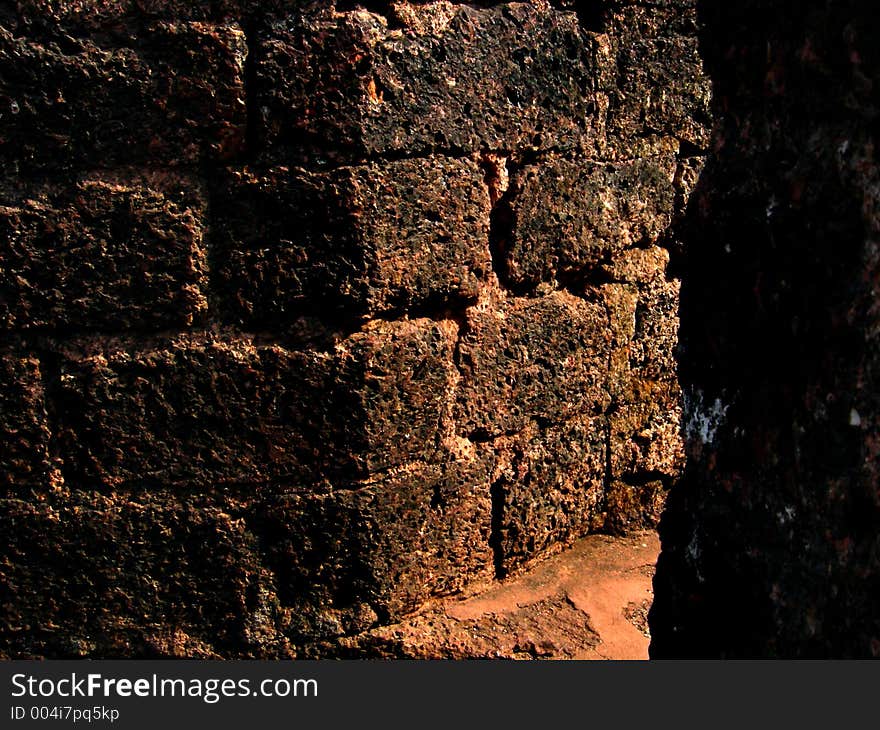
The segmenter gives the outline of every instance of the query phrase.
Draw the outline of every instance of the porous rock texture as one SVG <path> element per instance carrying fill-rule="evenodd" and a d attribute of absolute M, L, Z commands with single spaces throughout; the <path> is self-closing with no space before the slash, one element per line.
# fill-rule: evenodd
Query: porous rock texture
<path fill-rule="evenodd" d="M 672 490 L 661 528 L 662 545 L 651 618 L 654 657 L 880 657 L 880 528 L 880 493 L 877 470 L 880 421 L 877 287 L 880 262 L 880 176 L 877 159 L 880 20 L 872 3 L 849 0 L 774 2 L 698 3 L 705 61 L 713 81 L 717 121 L 710 157 L 680 233 L 689 247 L 681 295 L 681 369 L 688 464 L 683 480 Z"/>
<path fill-rule="evenodd" d="M 356 638 L 400 623 L 438 597 L 470 593 L 517 572 L 593 531 L 625 532 L 653 526 L 682 461 L 675 359 L 678 285 L 666 269 L 678 245 L 669 228 L 684 209 L 709 141 L 709 87 L 699 59 L 694 1 L 429 2 L 93 0 L 21 0 L 0 4 L 0 426 L 3 499 L 0 562 L 0 654 L 10 657 L 292 657 L 371 654 L 376 643 Z M 588 626 L 572 633 L 592 642 Z"/>

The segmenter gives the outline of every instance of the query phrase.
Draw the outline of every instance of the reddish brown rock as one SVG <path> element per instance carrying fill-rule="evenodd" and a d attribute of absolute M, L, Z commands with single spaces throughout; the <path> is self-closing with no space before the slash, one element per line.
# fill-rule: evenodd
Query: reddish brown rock
<path fill-rule="evenodd" d="M 521 572 L 589 531 L 653 524 L 678 464 L 674 362 L 676 285 L 666 279 L 667 245 L 680 253 L 678 233 L 663 233 L 698 181 L 704 94 L 692 0 L 507 2 L 297 0 L 20 0 L 0 5 L 0 164 L 0 330 L 5 332 L 0 420 L 7 476 L 0 556 L 0 655 L 107 656 L 316 657 L 356 653 L 366 635 L 377 654 L 406 653 L 388 625 L 425 627 L 416 614 L 433 601 Z M 504 656 L 575 656 L 598 649 L 585 609 L 568 587 L 525 602 L 511 617 L 468 623 L 462 630 L 492 633 L 491 641 L 447 637 L 449 654 L 487 656 L 494 641 Z M 548 613 L 557 645 L 530 638 Z"/>
<path fill-rule="evenodd" d="M 491 296 L 468 310 L 459 349 L 459 366 L 462 376 L 456 403 L 456 422 L 460 433 L 482 439 L 521 431 L 534 419 L 547 423 L 561 422 L 577 414 L 603 411 L 608 405 L 607 363 L 610 346 L 607 330 L 608 314 L 603 306 L 560 291 L 535 299 L 496 299 Z"/>
<path fill-rule="evenodd" d="M 609 95 L 608 130 L 611 148 L 624 156 L 641 147 L 644 135 L 657 135 L 681 140 L 690 148 L 707 149 L 711 130 L 711 84 L 703 68 L 698 39 L 698 13 L 696 0 L 685 0 L 684 2 L 622 3 L 613 8 L 606 21 L 605 28 L 613 61 L 602 85 Z"/>
<path fill-rule="evenodd" d="M 152 496 L 110 496 L 73 492 L 42 502 L 4 499 L 0 516 L 5 542 L 0 564 L 5 580 L 0 583 L 0 643 L 9 655 L 19 657 L 87 657 L 116 658 L 174 656 L 210 658 L 273 654 L 279 649 L 274 626 L 277 612 L 269 576 L 261 565 L 258 543 L 228 508 Z"/>
<path fill-rule="evenodd" d="M 505 269 L 502 276 L 515 286 L 533 285 L 558 278 L 566 280 L 596 266 L 598 262 L 625 248 L 654 242 L 670 223 L 674 200 L 673 180 L 676 162 L 672 153 L 662 156 L 610 164 L 594 164 L 581 160 L 549 159 L 523 169 L 512 181 L 510 236 L 503 244 Z"/>
<path fill-rule="evenodd" d="M 532 426 L 516 436 L 494 442 L 490 448 L 496 459 L 496 480 L 491 488 L 494 506 L 493 545 L 497 573 L 503 577 L 537 558 L 545 557 L 604 523 L 603 502 L 607 464 L 607 426 L 604 417 L 579 416 L 566 423 L 544 429 Z"/>
<path fill-rule="evenodd" d="M 119 30 L 103 38 L 76 38 L 52 26 L 41 39 L 17 36 L 0 25 L 0 73 L 5 81 L 0 103 L 4 130 L 0 138 L 0 158 L 8 165 L 25 169 L 120 163 L 195 163 L 203 159 L 225 159 L 238 153 L 243 147 L 245 124 L 244 60 L 247 52 L 243 33 L 238 26 L 162 22 L 139 32 Z"/>
<path fill-rule="evenodd" d="M 477 594 L 434 601 L 424 612 L 391 625 L 379 627 L 339 642 L 343 658 L 463 659 L 474 658 L 532 660 L 550 659 L 643 660 L 649 655 L 644 613 L 651 600 L 651 580 L 660 543 L 655 532 L 636 532 L 626 537 L 591 535 L 576 542 L 570 549 L 532 567 L 529 571 L 494 584 Z"/>
<path fill-rule="evenodd" d="M 29 494 L 31 490 L 45 491 L 53 481 L 53 467 L 49 451 L 50 430 L 48 423 L 40 362 L 34 355 L 3 347 L 0 351 L 0 437 L 0 489 L 7 494 Z"/>
<path fill-rule="evenodd" d="M 438 610 L 411 619 L 404 623 L 378 629 L 364 635 L 343 642 L 345 656 L 393 659 L 505 659 L 528 660 L 539 659 L 554 660 L 582 658 L 600 644 L 600 638 L 591 624 L 589 616 L 578 608 L 566 595 L 560 594 L 526 604 L 519 604 L 504 611 L 487 613 L 476 618 L 456 619 Z"/>
<path fill-rule="evenodd" d="M 410 4 L 398 16 L 401 27 L 391 27 L 385 17 L 361 10 L 337 13 L 327 8 L 308 10 L 277 21 L 259 34 L 256 60 L 257 100 L 263 153 L 272 159 L 346 160 L 399 153 L 422 155 L 433 150 L 479 151 L 573 146 L 596 122 L 600 112 L 591 90 L 592 58 L 589 38 L 581 33 L 576 14 L 559 12 L 544 4 L 509 3 L 483 8 L 446 3 Z"/>
<path fill-rule="evenodd" d="M 471 582 L 490 579 L 494 571 L 489 540 L 491 509 L 487 468 L 478 461 L 468 458 L 440 465 L 413 464 L 347 488 L 324 493 L 285 493 L 269 499 L 256 510 L 253 524 L 263 537 L 268 561 L 277 578 L 279 599 L 289 612 L 289 622 L 284 632 L 295 642 L 309 642 L 357 633 L 410 613 L 430 598 L 458 592 Z"/>
<path fill-rule="evenodd" d="M 603 285 L 602 292 L 612 314 L 612 329 L 618 336 L 618 347 L 612 356 L 613 404 L 608 414 L 609 432 L 609 479 L 606 499 L 607 515 L 606 528 L 621 532 L 637 528 L 653 528 L 660 518 L 668 485 L 679 475 L 684 464 L 681 428 L 681 394 L 677 382 L 676 348 L 678 325 L 678 282 L 666 280 L 666 271 L 669 255 L 665 249 L 651 247 L 620 252 L 602 266 L 603 274 L 619 283 Z"/>
<path fill-rule="evenodd" d="M 490 202 L 482 171 L 474 161 L 437 157 L 346 168 L 323 174 L 278 168 L 262 173 L 249 170 L 232 171 L 217 194 L 218 222 L 215 235 L 215 279 L 221 306 L 233 320 L 248 323 L 278 322 L 283 326 L 302 311 L 336 311 L 347 316 L 355 314 L 371 315 L 430 307 L 438 310 L 476 298 L 481 282 L 485 281 L 492 267 L 488 244 Z"/>
<path fill-rule="evenodd" d="M 456 331 L 455 324 L 419 320 L 377 324 L 343 341 L 333 353 L 298 351 L 248 337 L 182 336 L 148 346 L 119 343 L 109 348 L 96 341 L 91 352 L 69 352 L 61 372 L 64 456 L 72 473 L 89 485 L 211 485 L 284 479 L 307 483 L 323 477 L 349 477 L 388 468 L 414 459 L 436 460 L 451 398 L 452 354 Z"/>
<path fill-rule="evenodd" d="M 168 175 L 99 174 L 86 175 L 70 187 L 45 186 L 22 192 L 9 181 L 1 189 L 0 225 L 0 326 L 7 330 L 141 329 L 187 326 L 204 317 L 208 304 L 203 290 L 206 276 L 204 233 L 205 200 L 196 183 Z"/>
<path fill-rule="evenodd" d="M 18 656 L 187 657 L 296 657 L 318 640 L 335 640 L 401 617 L 430 598 L 458 592 L 469 582 L 489 579 L 493 569 L 489 544 L 490 504 L 486 470 L 477 461 L 465 459 L 443 465 L 411 465 L 365 482 L 346 484 L 346 488 L 322 493 L 265 487 L 229 488 L 208 496 L 195 492 L 182 497 L 163 490 L 107 495 L 69 491 L 38 504 L 5 499 L 0 522 L 10 539 L 0 562 L 7 578 L 0 590 L 0 644 Z"/>

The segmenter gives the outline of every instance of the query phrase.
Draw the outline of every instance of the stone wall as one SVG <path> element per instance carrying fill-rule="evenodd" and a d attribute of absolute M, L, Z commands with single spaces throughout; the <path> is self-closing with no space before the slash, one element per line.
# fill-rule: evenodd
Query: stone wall
<path fill-rule="evenodd" d="M 344 638 L 400 620 L 430 600 L 503 578 L 593 530 L 623 531 L 656 524 L 668 487 L 682 466 L 675 359 L 678 285 L 666 268 L 679 246 L 669 226 L 684 209 L 709 141 L 709 90 L 698 53 L 692 0 L 497 3 L 112 0 L 22 0 L 0 5 L 0 369 L 0 478 L 3 487 L 0 652 L 7 656 L 329 656 Z"/>
<path fill-rule="evenodd" d="M 683 481 L 673 489 L 661 528 L 662 546 L 651 619 L 653 656 L 774 657 L 880 657 L 880 572 L 880 491 L 877 477 L 880 419 L 877 287 L 880 270 L 880 173 L 876 159 L 880 78 L 880 23 L 874 5 L 853 0 L 774 2 L 699 3 L 704 58 L 713 83 L 717 117 L 712 157 L 694 194 L 681 234 L 689 246 L 681 299 L 681 370 L 688 465 Z"/>

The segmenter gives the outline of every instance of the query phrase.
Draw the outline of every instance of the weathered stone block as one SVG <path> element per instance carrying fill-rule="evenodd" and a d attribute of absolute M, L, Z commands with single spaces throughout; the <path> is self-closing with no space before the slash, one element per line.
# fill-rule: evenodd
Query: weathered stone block
<path fill-rule="evenodd" d="M 470 581 L 491 579 L 493 567 L 489 538 L 491 511 L 487 466 L 471 457 L 440 465 L 411 464 L 369 480 L 322 493 L 263 487 L 233 488 L 208 496 L 193 492 L 184 497 L 162 490 L 146 493 L 102 495 L 91 492 L 65 492 L 39 504 L 3 499 L 0 526 L 9 539 L 3 559 L 5 580 L 0 589 L 0 645 L 17 656 L 196 657 L 298 656 L 312 643 L 357 633 L 402 617 L 430 598 L 457 592 Z"/>
<path fill-rule="evenodd" d="M 0 590 L 0 644 L 11 657 L 81 657 L 118 658 L 174 656 L 202 658 L 264 656 L 277 653 L 270 577 L 261 566 L 258 542 L 228 508 L 149 496 L 109 496 L 74 492 L 40 503 L 6 499 L 0 508 L 0 531 L 4 536 Z"/>
<path fill-rule="evenodd" d="M 667 485 L 681 474 L 684 464 L 681 424 L 681 393 L 677 383 L 678 282 L 665 279 L 669 253 L 657 247 L 624 251 L 612 257 L 602 268 L 605 275 L 619 283 L 603 285 L 602 293 L 621 326 L 613 329 L 621 334 L 620 345 L 612 357 L 614 403 L 608 414 L 609 432 L 609 474 L 606 527 L 620 532 L 639 527 L 653 528 L 659 519 L 664 502 Z"/>
<path fill-rule="evenodd" d="M 649 4 L 622 4 L 614 9 L 609 18 L 606 29 L 615 61 L 605 83 L 610 99 L 607 128 L 614 148 L 625 157 L 627 149 L 637 149 L 644 134 L 654 134 L 674 138 L 698 148 L 707 148 L 711 129 L 711 84 L 701 61 L 697 28 L 697 11 L 695 3 L 653 3 Z"/>
<path fill-rule="evenodd" d="M 452 356 L 457 329 L 455 323 L 415 320 L 396 323 L 378 323 L 340 343 L 334 353 L 296 351 L 248 337 L 183 336 L 135 348 L 122 343 L 68 352 L 62 369 L 61 392 L 64 427 L 62 439 L 69 470 L 90 485 L 211 485 L 288 479 L 306 483 L 323 478 L 347 478 L 385 469 L 412 460 L 436 460 L 450 405 L 454 369 Z"/>
<path fill-rule="evenodd" d="M 604 417 L 578 416 L 563 424 L 542 429 L 532 425 L 516 437 L 499 439 L 492 446 L 497 455 L 499 476 L 492 489 L 496 505 L 495 537 L 496 565 L 502 575 L 568 543 L 602 525 L 607 453 L 607 424 Z"/>
<path fill-rule="evenodd" d="M 656 400 L 632 404 L 622 404 L 608 417 L 611 426 L 610 447 L 610 467 L 612 476 L 619 479 L 642 480 L 649 476 L 655 479 L 677 477 L 684 466 L 684 455 L 681 432 L 681 404 L 678 389 L 670 386 L 663 392 L 655 391 Z"/>
<path fill-rule="evenodd" d="M 631 366 L 636 378 L 649 381 L 675 382 L 677 372 L 677 356 L 678 342 L 680 281 L 661 278 L 651 282 L 647 282 L 640 286 L 639 303 L 636 313 L 636 326 L 631 351 Z"/>
<path fill-rule="evenodd" d="M 298 13 L 275 23 L 260 35 L 256 61 L 257 97 L 260 113 L 261 141 L 271 159 L 349 160 L 392 153 L 423 154 L 432 150 L 458 150 L 466 152 L 572 146 L 596 120 L 599 112 L 591 91 L 592 59 L 589 37 L 581 33 L 575 13 L 560 12 L 545 4 L 511 3 L 485 8 L 444 2 L 409 6 L 399 17 L 403 28 L 391 28 L 383 16 L 360 10 L 338 13 L 326 8 Z"/>
<path fill-rule="evenodd" d="M 341 446 L 350 452 L 357 471 L 362 474 L 378 472 L 414 460 L 435 462 L 442 458 L 445 451 L 441 441 L 453 431 L 450 422 L 453 405 L 455 384 L 458 376 L 453 360 L 458 334 L 458 325 L 451 320 L 406 319 L 396 322 L 376 321 L 336 347 L 335 393 L 339 411 L 332 420 L 338 433 L 342 433 Z"/>
<path fill-rule="evenodd" d="M 457 592 L 470 582 L 493 577 L 493 563 L 489 540 L 491 509 L 488 468 L 478 460 L 466 459 L 441 465 L 412 464 L 355 486 L 326 493 L 288 493 L 269 499 L 255 511 L 253 523 L 267 547 L 267 561 L 277 577 L 279 601 L 290 611 L 287 633 L 294 642 L 309 642 L 360 632 L 377 624 L 397 620 L 430 598 Z"/>
<path fill-rule="evenodd" d="M 73 187 L 46 187 L 25 192 L 13 189 L 9 181 L 0 190 L 0 326 L 4 329 L 140 329 L 190 325 L 204 315 L 208 304 L 202 289 L 206 278 L 203 238 L 205 201 L 196 184 L 167 175 L 140 176 L 96 174 L 84 177 Z"/>
<path fill-rule="evenodd" d="M 630 399 L 632 390 L 631 375 L 630 348 L 635 331 L 638 302 L 638 288 L 632 284 L 622 283 L 608 283 L 590 290 L 592 295 L 600 297 L 607 309 L 609 317 L 609 334 L 611 338 L 611 348 L 608 367 L 609 371 L 609 392 L 614 402 Z"/>
<path fill-rule="evenodd" d="M 193 163 L 205 158 L 223 159 L 237 154 L 243 147 L 246 119 L 243 74 L 246 51 L 244 35 L 239 26 L 159 22 L 139 32 L 116 29 L 108 35 L 77 38 L 51 27 L 42 39 L 19 37 L 0 26 L 0 75 L 4 80 L 2 104 L 3 133 L 0 142 L 0 157 L 7 167 L 46 168 L 76 164 L 93 165 L 148 160 L 152 163 Z"/>
<path fill-rule="evenodd" d="M 511 200 L 512 223 L 509 241 L 504 242 L 505 277 L 515 286 L 534 285 L 542 281 L 574 276 L 586 269 L 590 269 L 612 254 L 634 245 L 653 242 L 670 223 L 674 202 L 673 181 L 676 163 L 674 155 L 668 155 L 611 164 L 595 164 L 582 161 L 553 158 L 523 169 L 512 181 L 514 193 Z"/>
<path fill-rule="evenodd" d="M 43 490 L 50 485 L 53 471 L 49 451 L 50 433 L 46 410 L 40 363 L 33 355 L 5 348 L 0 351 L 0 446 L 0 488 L 7 494 L 29 493 L 34 489 Z"/>
<path fill-rule="evenodd" d="M 606 533 L 621 535 L 630 534 L 635 530 L 654 530 L 659 523 L 665 506 L 669 490 L 669 484 L 660 479 L 642 479 L 631 482 L 619 479 L 611 479 L 606 486 L 605 503 L 607 517 L 604 527 Z"/>
<path fill-rule="evenodd" d="M 219 218 L 215 240 L 215 278 L 223 309 L 236 321 L 259 324 L 289 322 L 298 312 L 336 310 L 346 314 L 372 314 L 472 301 L 492 268 L 488 244 L 490 201 L 481 168 L 473 161 L 435 157 L 339 169 L 322 175 L 279 168 L 259 174 L 249 170 L 232 171 L 216 197 Z"/>
<path fill-rule="evenodd" d="M 29 28 L 58 27 L 79 32 L 86 31 L 108 31 L 126 23 L 141 23 L 160 20 L 216 22 L 234 21 L 263 14 L 279 12 L 289 12 L 302 4 L 300 0 L 201 0 L 197 3 L 190 0 L 17 0 L 13 7 L 0 16 L 5 26 L 15 29 L 21 24 Z"/>
<path fill-rule="evenodd" d="M 460 344 L 459 365 L 462 375 L 457 397 L 456 420 L 460 432 L 479 438 L 493 437 L 523 430 L 533 418 L 552 423 L 567 420 L 578 413 L 601 412 L 608 406 L 608 362 L 610 339 L 607 329 L 608 315 L 604 306 L 560 291 L 537 299 L 486 300 L 469 309 Z"/>

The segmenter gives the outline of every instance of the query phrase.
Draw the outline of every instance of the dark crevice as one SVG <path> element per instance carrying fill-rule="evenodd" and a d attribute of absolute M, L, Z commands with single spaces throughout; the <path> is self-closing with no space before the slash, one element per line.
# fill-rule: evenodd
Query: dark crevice
<path fill-rule="evenodd" d="M 50 457 L 59 469 L 66 489 L 82 488 L 85 484 L 90 491 L 103 491 L 96 479 L 92 478 L 86 465 L 82 462 L 90 459 L 84 447 L 90 429 L 86 415 L 88 411 L 78 399 L 78 395 L 62 388 L 63 357 L 51 349 L 41 349 L 37 351 L 43 376 L 44 397 L 50 432 L 50 440 L 49 445 Z M 76 438 L 71 440 L 71 434 L 75 434 Z"/>
<path fill-rule="evenodd" d="M 432 509 L 444 512 L 448 504 L 446 499 L 442 493 L 439 485 L 434 485 L 433 492 L 430 502 L 430 506 Z"/>
<path fill-rule="evenodd" d="M 297 130 L 296 134 L 290 133 L 283 142 L 275 142 L 269 150 L 262 149 L 257 161 L 260 169 L 270 169 L 275 166 L 303 167 L 310 170 L 323 172 L 355 167 L 404 161 L 415 161 L 441 157 L 451 160 L 483 160 L 488 156 L 508 157 L 507 166 L 511 173 L 526 166 L 537 164 L 547 157 L 556 156 L 575 156 L 585 164 L 609 164 L 608 160 L 581 156 L 577 150 L 568 147 L 550 146 L 538 149 L 532 148 L 509 151 L 493 149 L 472 149 L 451 145 L 427 145 L 405 149 L 387 150 L 366 154 L 351 147 L 342 149 L 343 154 L 336 154 L 323 148 L 324 138 L 305 130 Z M 284 150 L 301 150 L 303 155 L 295 157 L 285 156 Z M 621 158 L 613 162 L 619 164 L 627 162 L 629 158 Z"/>
<path fill-rule="evenodd" d="M 604 259 L 577 269 L 558 271 L 556 277 L 559 288 L 579 297 L 589 299 L 592 292 L 597 288 L 614 283 L 626 283 L 614 278 L 605 264 L 610 264 L 610 259 Z"/>
<path fill-rule="evenodd" d="M 504 521 L 506 500 L 508 493 L 506 486 L 506 480 L 502 478 L 495 482 L 490 489 L 492 507 L 491 524 L 491 532 L 489 540 L 489 544 L 493 554 L 493 561 L 496 579 L 501 580 L 507 577 L 509 571 L 506 565 L 505 547 L 504 543 L 505 531 Z"/>
<path fill-rule="evenodd" d="M 607 15 L 609 7 L 608 0 L 553 0 L 552 6 L 561 10 L 576 12 L 581 28 L 586 31 L 600 33 L 605 31 L 607 24 Z"/>
<path fill-rule="evenodd" d="M 477 428 L 471 432 L 466 436 L 467 440 L 475 444 L 484 444 L 493 442 L 500 436 L 490 434 L 488 430 L 484 428 Z"/>
<path fill-rule="evenodd" d="M 59 355 L 51 350 L 35 349 L 34 351 L 39 361 L 44 405 L 49 433 L 48 448 L 48 457 L 50 464 L 50 469 L 58 468 L 65 485 L 69 486 L 70 482 L 68 471 L 68 465 L 64 458 L 64 451 L 60 442 L 63 427 L 58 397 L 61 381 L 61 359 Z"/>
<path fill-rule="evenodd" d="M 515 218 L 513 202 L 518 192 L 509 158 L 485 154 L 482 163 L 486 173 L 485 178 L 492 204 L 490 215 L 489 246 L 493 270 L 501 287 L 510 289 L 506 253 L 512 240 Z"/>
<path fill-rule="evenodd" d="M 258 91 L 259 79 L 256 54 L 259 45 L 256 41 L 258 36 L 257 28 L 254 22 L 244 23 L 243 29 L 247 51 L 244 67 L 244 76 L 243 80 L 245 96 L 246 111 L 245 157 L 250 162 L 255 161 L 259 155 L 261 134 L 260 121 L 258 116 L 260 107 Z"/>
<path fill-rule="evenodd" d="M 394 7 L 394 3 L 390 0 L 336 0 L 336 8 L 337 12 L 349 12 L 359 10 L 369 12 L 382 17 L 386 20 L 389 30 L 400 29 L 405 27 L 405 26 Z"/>
<path fill-rule="evenodd" d="M 466 314 L 463 313 L 454 319 L 458 325 L 458 330 L 452 356 L 452 362 L 462 380 L 466 377 L 462 362 L 461 346 L 463 339 L 469 330 L 469 326 Z"/>
<path fill-rule="evenodd" d="M 619 480 L 632 487 L 643 487 L 651 483 L 662 482 L 667 489 L 670 487 L 674 479 L 667 474 L 657 471 L 644 471 L 624 476 Z"/>
<path fill-rule="evenodd" d="M 695 157 L 705 157 L 708 153 L 708 151 L 687 140 L 678 138 L 679 146 L 678 159 L 685 159 Z"/>

